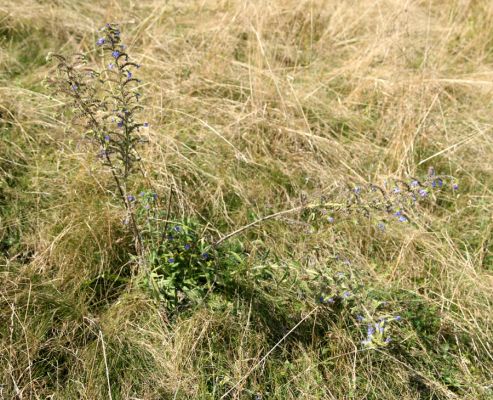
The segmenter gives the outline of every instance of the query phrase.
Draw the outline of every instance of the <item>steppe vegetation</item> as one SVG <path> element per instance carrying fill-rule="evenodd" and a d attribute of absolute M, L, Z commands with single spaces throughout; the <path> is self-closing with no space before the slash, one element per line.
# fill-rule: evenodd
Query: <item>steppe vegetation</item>
<path fill-rule="evenodd" d="M 486 0 L 273 0 L 186 1 L 4 0 L 0 10 L 0 399 L 472 399 L 493 399 L 493 134 L 493 2 Z M 135 132 L 126 111 L 113 122 L 115 133 L 82 115 L 76 96 L 91 88 L 60 78 L 57 55 L 85 54 L 87 65 L 114 71 L 121 54 L 108 47 L 108 29 L 117 30 L 134 65 L 122 71 L 143 109 L 135 110 Z M 114 167 L 105 165 L 125 153 L 117 128 L 142 139 L 137 148 L 139 156 L 117 170 L 123 192 L 115 184 Z"/>

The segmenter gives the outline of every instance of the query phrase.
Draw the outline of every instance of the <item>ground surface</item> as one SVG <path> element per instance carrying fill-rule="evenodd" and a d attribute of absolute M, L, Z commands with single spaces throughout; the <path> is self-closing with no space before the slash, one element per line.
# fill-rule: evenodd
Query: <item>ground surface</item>
<path fill-rule="evenodd" d="M 0 398 L 37 399 L 222 399 L 245 399 L 493 399 L 492 253 L 493 169 L 492 111 L 493 97 L 493 3 L 487 0 L 217 1 L 6 1 L 0 7 Z M 163 198 L 174 187 L 173 215 L 194 217 L 216 238 L 261 217 L 333 193 L 344 182 L 350 185 L 426 175 L 429 167 L 458 179 L 459 191 L 446 190 L 415 209 L 408 224 L 389 224 L 384 233 L 375 228 L 374 220 L 337 218 L 337 222 L 309 231 L 298 214 L 266 222 L 233 239 L 244 259 L 236 290 L 211 294 L 205 301 L 172 316 L 129 278 L 131 245 L 122 222 L 122 212 L 107 189 L 111 181 L 80 132 L 63 113 L 63 98 L 53 97 L 43 81 L 55 71 L 45 58 L 51 50 L 66 55 L 78 50 L 95 57 L 97 30 L 107 22 L 120 22 L 124 40 L 141 67 L 149 143 L 142 151 L 148 182 Z M 356 324 L 349 310 L 317 305 L 309 270 L 342 271 L 360 284 L 368 300 L 384 301 L 389 313 L 403 317 L 393 328 L 390 345 L 369 350 L 361 345 L 366 330 Z"/>

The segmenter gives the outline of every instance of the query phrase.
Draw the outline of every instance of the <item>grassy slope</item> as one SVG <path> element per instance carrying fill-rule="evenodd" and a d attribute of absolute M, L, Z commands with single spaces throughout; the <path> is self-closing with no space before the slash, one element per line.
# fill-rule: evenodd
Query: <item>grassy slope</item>
<path fill-rule="evenodd" d="M 97 1 L 60 1 L 47 4 L 26 0 L 4 2 L 0 9 L 0 132 L 0 275 L 0 380 L 5 398 L 40 399 L 107 399 L 109 379 L 112 399 L 216 399 L 239 382 L 228 398 L 295 399 L 348 398 L 391 399 L 493 398 L 492 272 L 493 152 L 491 132 L 493 37 L 493 5 L 487 1 L 250 1 L 116 1 L 101 7 Z M 429 166 L 460 178 L 461 192 L 419 209 L 416 226 L 392 227 L 382 236 L 364 221 L 358 226 L 343 221 L 316 234 L 307 234 L 295 215 L 290 220 L 270 221 L 241 238 L 250 257 L 236 293 L 211 297 L 209 302 L 168 323 L 163 309 L 133 287 L 105 280 L 103 272 L 126 274 L 129 262 L 120 215 L 104 189 L 109 178 L 88 153 L 86 144 L 57 113 L 61 105 L 40 82 L 53 70 L 44 60 L 47 52 L 95 51 L 95 28 L 107 21 L 120 21 L 131 52 L 142 63 L 151 143 L 144 151 L 149 178 L 162 195 L 175 185 L 174 212 L 210 222 L 210 230 L 225 233 L 249 222 L 251 218 L 298 205 L 302 196 L 317 198 L 342 182 L 380 182 L 386 177 L 425 174 Z M 316 307 L 312 300 L 299 297 L 307 268 L 341 268 L 330 261 L 337 252 L 347 256 L 365 284 L 405 317 L 390 347 L 381 351 L 359 351 L 361 336 L 344 315 L 318 308 L 253 369 L 287 332 Z M 267 248 L 271 252 L 266 262 L 281 276 L 285 267 L 291 270 L 287 283 L 273 279 L 250 285 Z"/>

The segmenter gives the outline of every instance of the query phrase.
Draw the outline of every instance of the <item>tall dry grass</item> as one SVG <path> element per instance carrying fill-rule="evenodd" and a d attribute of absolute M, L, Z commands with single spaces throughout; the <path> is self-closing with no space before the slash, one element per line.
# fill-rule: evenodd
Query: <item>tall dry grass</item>
<path fill-rule="evenodd" d="M 414 399 L 493 399 L 492 272 L 493 152 L 491 126 L 493 39 L 493 3 L 485 0 L 373 1 L 110 1 L 6 1 L 0 5 L 0 207 L 1 283 L 0 292 L 0 382 L 4 398 L 35 399 L 196 399 L 219 398 L 234 386 L 228 398 L 290 399 L 395 398 Z M 301 282 L 310 266 L 322 265 L 337 252 L 344 252 L 365 281 L 385 295 L 407 317 L 395 351 L 361 351 L 344 324 L 321 315 L 284 338 L 311 308 L 311 302 L 298 300 L 296 287 L 280 289 L 273 283 L 230 299 L 214 297 L 210 303 L 170 323 L 161 307 L 132 286 L 104 282 L 104 273 L 126 276 L 130 262 L 120 212 L 112 206 L 106 187 L 111 178 L 101 170 L 88 145 L 60 113 L 62 105 L 41 82 L 54 68 L 44 60 L 49 51 L 95 53 L 96 29 L 108 21 L 120 23 L 130 51 L 141 64 L 150 142 L 143 151 L 148 181 L 163 195 L 174 189 L 174 212 L 199 219 L 219 236 L 244 225 L 256 217 L 299 205 L 302 198 L 315 199 L 333 192 L 341 183 L 382 182 L 386 178 L 424 175 L 429 166 L 460 179 L 460 191 L 416 210 L 414 227 L 390 227 L 386 235 L 377 235 L 368 224 L 345 222 L 316 235 L 307 235 L 297 215 L 266 223 L 240 237 L 253 263 L 268 249 L 280 267 L 287 264 Z"/>

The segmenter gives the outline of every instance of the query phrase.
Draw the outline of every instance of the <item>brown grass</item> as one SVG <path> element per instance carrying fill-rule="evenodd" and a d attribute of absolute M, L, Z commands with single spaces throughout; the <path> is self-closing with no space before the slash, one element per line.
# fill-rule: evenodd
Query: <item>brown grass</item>
<path fill-rule="evenodd" d="M 493 156 L 491 112 L 493 81 L 493 2 L 472 0 L 380 1 L 285 0 L 268 1 L 58 1 L 8 0 L 0 5 L 0 206 L 1 273 L 0 304 L 0 378 L 5 398 L 108 399 L 107 375 L 114 385 L 112 399 L 218 398 L 248 375 L 230 397 L 247 400 L 260 393 L 264 399 L 319 398 L 487 399 L 493 397 L 492 274 Z M 416 226 L 391 226 L 385 235 L 377 235 L 368 223 L 348 221 L 314 235 L 306 235 L 298 215 L 265 223 L 240 237 L 253 261 L 267 249 L 283 263 L 309 269 L 343 250 L 368 283 L 388 292 L 398 310 L 406 311 L 419 301 L 437 318 L 438 328 L 427 337 L 409 321 L 398 340 L 408 358 L 388 353 L 361 351 L 342 322 L 330 322 L 322 339 L 286 341 L 255 370 L 251 370 L 280 338 L 263 329 L 253 299 L 216 300 L 169 325 L 162 309 L 134 287 L 110 290 L 108 299 L 86 289 L 87 282 L 106 271 L 123 274 L 129 263 L 120 214 L 106 190 L 110 179 L 87 150 L 89 146 L 59 113 L 62 101 L 52 98 L 42 81 L 54 68 L 43 60 L 49 51 L 95 53 L 96 29 L 108 21 L 120 23 L 131 54 L 141 64 L 150 142 L 143 150 L 147 179 L 164 199 L 173 187 L 175 214 L 195 216 L 220 236 L 251 222 L 253 213 L 258 217 L 300 205 L 301 198 L 316 199 L 345 183 L 382 182 L 386 178 L 424 175 L 429 166 L 459 179 L 460 191 L 416 210 Z M 284 334 L 310 310 L 310 301 L 298 314 L 291 309 Z M 295 303 L 296 287 L 285 295 Z M 59 366 L 48 365 L 48 360 L 58 360 Z"/>

